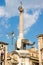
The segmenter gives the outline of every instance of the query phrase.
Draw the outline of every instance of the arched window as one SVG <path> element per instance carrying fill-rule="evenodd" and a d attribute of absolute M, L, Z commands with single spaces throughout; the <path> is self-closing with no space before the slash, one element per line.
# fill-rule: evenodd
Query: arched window
<path fill-rule="evenodd" d="M 1 61 L 4 61 L 4 53 L 1 53 Z"/>

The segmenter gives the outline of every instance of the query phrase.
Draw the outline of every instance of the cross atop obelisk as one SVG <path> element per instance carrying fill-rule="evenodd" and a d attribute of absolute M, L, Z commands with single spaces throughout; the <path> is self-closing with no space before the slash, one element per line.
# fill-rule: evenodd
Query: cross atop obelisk
<path fill-rule="evenodd" d="M 20 13 L 20 17 L 19 21 L 20 19 L 19 26 L 19 34 L 17 42 L 17 49 L 21 49 L 22 44 L 21 40 L 23 39 L 23 14 L 24 10 L 22 6 L 22 2 L 19 3 L 21 4 L 18 9 Z"/>
<path fill-rule="evenodd" d="M 24 12 L 24 10 L 22 6 L 22 0 L 20 3 L 20 7 L 19 5 L 18 9 L 20 13 Z"/>

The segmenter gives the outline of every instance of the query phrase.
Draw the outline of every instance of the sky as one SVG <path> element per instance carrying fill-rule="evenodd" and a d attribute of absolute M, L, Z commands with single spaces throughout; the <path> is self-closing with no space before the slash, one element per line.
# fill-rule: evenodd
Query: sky
<path fill-rule="evenodd" d="M 19 34 L 18 36 L 19 31 L 18 27 L 19 29 L 19 14 L 18 7 L 20 6 L 20 2 L 22 1 L 22 5 L 24 9 L 23 18 L 24 16 L 24 22 L 23 20 L 24 24 L 24 38 L 25 38 L 31 41 L 32 43 L 35 42 L 36 49 L 38 46 L 38 39 L 37 38 L 38 34 L 43 34 L 43 0 L 4 0 L 0 0 L 0 41 L 8 43 L 8 51 L 11 51 L 12 47 L 12 41 L 11 34 L 13 30 L 15 35 L 14 38 L 13 42 L 14 44 L 14 49 L 15 47 L 15 43 L 18 38 Z"/>

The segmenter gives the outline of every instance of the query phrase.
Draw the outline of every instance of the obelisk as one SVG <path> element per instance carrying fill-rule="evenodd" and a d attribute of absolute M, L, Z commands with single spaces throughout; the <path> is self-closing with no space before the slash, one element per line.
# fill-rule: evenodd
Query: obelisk
<path fill-rule="evenodd" d="M 22 6 L 22 1 L 21 4 L 18 9 L 20 13 L 19 25 L 19 34 L 17 42 L 17 48 L 18 50 L 21 49 L 22 45 L 21 39 L 22 41 L 23 37 L 23 14 L 24 10 Z"/>

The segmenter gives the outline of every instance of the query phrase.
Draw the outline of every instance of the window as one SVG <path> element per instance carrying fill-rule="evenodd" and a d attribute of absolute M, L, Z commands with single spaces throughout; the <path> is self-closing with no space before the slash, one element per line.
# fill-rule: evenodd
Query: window
<path fill-rule="evenodd" d="M 42 57 L 42 61 L 43 59 L 43 49 L 41 53 Z"/>
<path fill-rule="evenodd" d="M 1 53 L 1 61 L 4 61 L 4 53 Z"/>
<path fill-rule="evenodd" d="M 2 46 L 3 48 L 3 45 Z"/>

